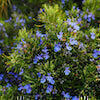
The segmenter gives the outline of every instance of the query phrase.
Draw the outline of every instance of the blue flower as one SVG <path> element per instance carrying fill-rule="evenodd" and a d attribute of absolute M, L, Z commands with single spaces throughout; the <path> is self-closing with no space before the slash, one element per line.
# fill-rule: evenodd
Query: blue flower
<path fill-rule="evenodd" d="M 21 71 L 19 74 L 20 75 L 22 75 L 24 71 L 22 68 Z"/>
<path fill-rule="evenodd" d="M 38 100 L 38 97 L 41 95 L 37 94 L 35 96 L 35 100 Z"/>
<path fill-rule="evenodd" d="M 42 36 L 41 35 L 40 31 L 36 31 L 36 36 L 38 37 Z"/>
<path fill-rule="evenodd" d="M 15 5 L 14 6 L 13 4 L 12 8 L 15 12 L 17 8 Z"/>
<path fill-rule="evenodd" d="M 64 75 L 69 75 L 70 72 L 69 67 L 66 67 L 64 73 L 66 74 Z"/>
<path fill-rule="evenodd" d="M 24 89 L 29 89 L 30 88 L 30 84 L 28 84 L 24 86 Z"/>
<path fill-rule="evenodd" d="M 69 15 L 69 11 L 65 10 L 66 15 Z"/>
<path fill-rule="evenodd" d="M 91 18 L 93 15 L 91 12 L 88 16 L 88 18 Z"/>
<path fill-rule="evenodd" d="M 73 6 L 74 11 L 75 10 L 75 6 Z"/>
<path fill-rule="evenodd" d="M 48 51 L 47 47 L 44 47 L 44 49 L 42 49 L 42 52 L 47 53 Z"/>
<path fill-rule="evenodd" d="M 76 96 L 72 97 L 72 100 L 78 100 L 80 99 Z"/>
<path fill-rule="evenodd" d="M 67 21 L 68 24 L 71 25 L 71 19 L 68 18 Z"/>
<path fill-rule="evenodd" d="M 92 56 L 95 58 L 99 57 L 97 56 L 100 55 L 100 51 L 97 51 L 96 49 L 92 52 L 94 52 Z"/>
<path fill-rule="evenodd" d="M 16 78 L 19 76 L 16 74 L 13 76 Z"/>
<path fill-rule="evenodd" d="M 65 0 L 61 0 L 62 4 L 65 4 Z"/>
<path fill-rule="evenodd" d="M 5 82 L 8 82 L 8 79 L 5 79 Z"/>
<path fill-rule="evenodd" d="M 26 44 L 26 42 L 22 37 L 21 41 L 22 39 L 22 43 Z"/>
<path fill-rule="evenodd" d="M 63 96 L 66 98 L 70 98 L 70 97 L 69 93 L 67 93 Z"/>
<path fill-rule="evenodd" d="M 30 16 L 27 18 L 32 19 L 32 17 Z"/>
<path fill-rule="evenodd" d="M 42 55 L 38 55 L 37 58 L 38 60 L 42 60 L 42 58 L 43 60 Z"/>
<path fill-rule="evenodd" d="M 83 49 L 82 50 L 85 48 L 82 42 L 81 44 L 80 42 L 79 49 Z"/>
<path fill-rule="evenodd" d="M 41 73 L 39 71 L 37 74 L 39 78 L 41 77 Z"/>
<path fill-rule="evenodd" d="M 66 98 L 69 99 L 71 96 L 70 97 L 69 93 L 64 93 L 66 92 L 62 91 L 62 95 Z"/>
<path fill-rule="evenodd" d="M 85 21 L 87 18 L 87 14 L 85 14 L 84 17 Z"/>
<path fill-rule="evenodd" d="M 2 22 L 1 24 L 0 22 L 0 26 L 3 26 Z"/>
<path fill-rule="evenodd" d="M 93 33 L 89 33 L 91 34 L 91 39 L 93 39 L 94 41 L 95 37 L 95 33 L 91 32 Z"/>
<path fill-rule="evenodd" d="M 0 43 L 3 43 L 4 42 L 3 38 L 1 41 L 0 39 Z"/>
<path fill-rule="evenodd" d="M 55 52 L 57 52 L 61 50 L 61 45 L 59 44 L 55 44 L 54 49 Z"/>
<path fill-rule="evenodd" d="M 46 61 L 49 57 L 49 55 L 48 54 L 44 54 L 43 56 L 45 59 Z"/>
<path fill-rule="evenodd" d="M 57 89 L 56 89 L 51 93 L 56 94 L 57 94 Z"/>
<path fill-rule="evenodd" d="M 29 94 L 29 92 L 30 94 L 32 90 L 31 89 L 27 89 L 26 92 L 27 93 Z"/>
<path fill-rule="evenodd" d="M 32 90 L 31 89 L 30 84 L 28 84 L 24 86 L 24 89 L 26 89 L 26 93 L 31 93 Z"/>
<path fill-rule="evenodd" d="M 81 22 L 82 20 L 82 18 L 78 18 L 78 20 L 76 21 Z"/>
<path fill-rule="evenodd" d="M 79 30 L 81 28 L 77 25 L 75 25 L 74 28 L 75 30 Z"/>
<path fill-rule="evenodd" d="M 63 90 L 61 94 L 64 95 L 65 95 L 65 92 Z"/>
<path fill-rule="evenodd" d="M 70 44 L 66 42 L 66 44 L 65 42 L 67 50 L 71 51 L 73 49 L 68 45 Z"/>
<path fill-rule="evenodd" d="M 46 76 L 42 76 L 42 77 L 40 81 L 41 83 L 45 83 L 46 81 Z"/>
<path fill-rule="evenodd" d="M 25 19 L 22 18 L 22 20 L 21 18 L 19 22 L 21 23 L 25 23 Z"/>
<path fill-rule="evenodd" d="M 4 75 L 2 74 L 0 74 L 0 82 L 2 80 Z"/>
<path fill-rule="evenodd" d="M 40 42 L 39 46 L 43 44 L 43 42 L 41 38 L 40 37 Z"/>
<path fill-rule="evenodd" d="M 37 64 L 38 60 L 37 56 L 35 56 L 35 58 L 33 60 L 34 64 Z"/>
<path fill-rule="evenodd" d="M 83 0 L 82 3 L 84 4 L 86 1 L 87 0 Z"/>
<path fill-rule="evenodd" d="M 92 14 L 92 19 L 95 20 L 95 16 L 93 15 Z"/>
<path fill-rule="evenodd" d="M 72 22 L 69 24 L 73 27 L 77 26 L 77 23 L 76 22 Z"/>
<path fill-rule="evenodd" d="M 25 88 L 21 85 L 18 86 L 21 86 L 17 89 L 20 91 Z"/>
<path fill-rule="evenodd" d="M 52 77 L 49 75 L 46 77 L 49 82 L 49 83 L 54 84 L 56 82 L 52 79 L 54 78 Z"/>
<path fill-rule="evenodd" d="M 63 32 L 59 32 L 59 36 L 58 34 L 57 36 L 60 41 L 62 38 Z"/>
<path fill-rule="evenodd" d="M 17 23 L 19 21 L 19 17 L 17 17 L 16 20 Z"/>
<path fill-rule="evenodd" d="M 52 92 L 53 86 L 52 85 L 48 85 L 47 90 L 46 88 L 46 93 L 48 93 Z"/>
<path fill-rule="evenodd" d="M 1 56 L 3 52 L 0 48 L 0 54 Z"/>
<path fill-rule="evenodd" d="M 18 50 L 22 48 L 22 45 L 20 44 L 18 44 L 16 48 L 17 50 L 18 48 Z"/>
<path fill-rule="evenodd" d="M 11 84 L 9 83 L 8 82 L 6 86 L 7 88 L 11 87 Z"/>
<path fill-rule="evenodd" d="M 70 38 L 70 44 L 73 45 L 78 45 L 77 39 L 76 41 L 74 38 Z"/>
<path fill-rule="evenodd" d="M 91 22 L 91 18 L 86 19 L 89 21 L 87 22 Z"/>

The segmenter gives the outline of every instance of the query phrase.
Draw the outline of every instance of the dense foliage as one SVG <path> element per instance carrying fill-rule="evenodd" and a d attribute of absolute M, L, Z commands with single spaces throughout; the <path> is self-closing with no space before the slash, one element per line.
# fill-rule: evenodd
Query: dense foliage
<path fill-rule="evenodd" d="M 88 98 L 95 100 L 99 98 L 98 93 L 99 95 L 99 88 L 100 56 L 100 30 L 97 23 L 95 23 L 96 19 L 95 15 L 98 8 L 98 4 L 94 9 L 95 4 L 94 0 L 92 0 L 93 2 L 89 3 L 90 0 L 83 0 L 82 2 L 78 3 L 73 0 L 44 0 L 40 0 L 39 4 L 36 0 L 19 0 L 15 1 L 11 1 L 12 6 L 9 10 L 8 19 L 1 18 L 0 23 L 0 69 L 1 67 L 0 74 L 0 88 L 1 100 L 6 100 L 10 99 L 15 100 L 17 96 L 24 96 L 29 97 L 36 100 L 64 100 L 62 99 L 70 100 L 68 99 L 75 100 L 84 100 Z M 94 4 L 94 6 L 91 7 L 91 4 Z M 20 2 L 25 2 L 19 4 Z"/>

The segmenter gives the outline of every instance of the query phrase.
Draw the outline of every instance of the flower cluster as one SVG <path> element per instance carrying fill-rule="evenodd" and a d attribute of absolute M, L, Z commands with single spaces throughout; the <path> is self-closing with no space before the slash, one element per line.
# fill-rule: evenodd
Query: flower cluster
<path fill-rule="evenodd" d="M 87 9 L 87 11 L 83 11 L 77 7 L 77 9 L 75 5 L 69 10 L 65 8 L 61 10 L 61 8 L 57 5 L 52 6 L 44 5 L 44 9 L 39 12 L 38 19 L 34 21 L 31 16 L 27 16 L 17 15 L 17 13 L 14 13 L 13 17 L 9 18 L 10 19 L 3 21 L 5 22 L 0 22 L 0 32 L 1 30 L 0 39 L 0 66 L 2 66 L 0 73 L 0 85 L 2 85 L 2 90 L 0 91 L 6 94 L 9 91 L 13 91 L 21 93 L 24 95 L 28 95 L 30 94 L 34 95 L 35 100 L 42 99 L 62 99 L 62 98 L 75 100 L 79 100 L 79 96 L 85 94 L 84 91 L 90 92 L 89 95 L 93 93 L 94 91 L 93 87 L 96 80 L 95 80 L 97 75 L 96 71 L 100 69 L 95 67 L 99 65 L 99 61 L 100 51 L 98 48 L 99 41 L 98 40 L 98 33 L 93 26 L 92 21 L 95 20 L 95 16 Z M 62 0 L 63 7 L 67 3 L 71 2 L 68 0 Z M 13 12 L 18 9 L 14 4 L 13 6 Z M 32 28 L 30 31 L 30 23 Z M 10 39 L 10 37 L 13 32 L 13 35 Z M 87 85 L 90 87 L 86 89 Z"/>

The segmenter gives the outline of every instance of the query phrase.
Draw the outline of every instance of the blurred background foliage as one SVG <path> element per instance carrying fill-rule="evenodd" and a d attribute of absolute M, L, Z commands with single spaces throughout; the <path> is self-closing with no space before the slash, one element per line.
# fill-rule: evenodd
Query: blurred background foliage
<path fill-rule="evenodd" d="M 43 5 L 41 4 L 47 3 L 52 4 L 56 3 L 60 4 L 61 0 L 37 0 L 39 1 L 35 0 L 16 0 L 18 1 L 14 0 L 0 0 L 0 18 L 4 17 L 7 18 L 11 16 L 11 10 L 15 4 L 18 10 L 19 8 L 19 12 L 21 11 L 23 13 L 27 15 L 30 13 L 35 14 L 33 15 L 37 15 L 37 13 L 41 7 Z M 83 9 L 85 10 L 88 9 L 94 13 L 95 13 L 95 14 L 98 18 L 100 15 L 100 0 L 65 0 L 65 5 L 67 5 L 63 8 L 71 9 L 73 5 L 76 5 L 82 9 L 82 5 L 84 5 Z"/>

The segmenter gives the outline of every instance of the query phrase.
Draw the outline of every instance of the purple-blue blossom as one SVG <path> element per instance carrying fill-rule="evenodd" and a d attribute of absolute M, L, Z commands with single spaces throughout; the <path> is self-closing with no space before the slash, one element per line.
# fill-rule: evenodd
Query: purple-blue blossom
<path fill-rule="evenodd" d="M 20 91 L 24 89 L 25 88 L 21 85 L 19 85 L 18 90 Z"/>
<path fill-rule="evenodd" d="M 0 48 L 0 54 L 1 56 L 3 52 Z"/>
<path fill-rule="evenodd" d="M 26 93 L 31 93 L 32 89 L 31 90 L 30 84 L 28 84 L 24 86 L 24 89 L 26 89 Z"/>
<path fill-rule="evenodd" d="M 3 43 L 4 42 L 3 38 L 1 41 L 0 39 L 0 43 Z"/>
<path fill-rule="evenodd" d="M 37 94 L 35 96 L 35 100 L 38 100 L 38 97 L 41 95 Z"/>
<path fill-rule="evenodd" d="M 42 36 L 41 35 L 40 31 L 36 31 L 36 36 L 38 37 Z"/>
<path fill-rule="evenodd" d="M 27 18 L 32 19 L 32 17 L 30 16 Z"/>
<path fill-rule="evenodd" d="M 77 25 L 75 26 L 74 27 L 75 30 L 79 30 L 81 28 Z"/>
<path fill-rule="evenodd" d="M 41 50 L 43 51 L 41 52 L 48 53 L 48 51 L 47 47 L 44 47 L 45 48 Z"/>
<path fill-rule="evenodd" d="M 45 58 L 46 61 L 50 56 L 49 57 L 48 53 L 44 54 L 43 53 L 43 57 Z"/>
<path fill-rule="evenodd" d="M 57 36 L 60 41 L 62 38 L 63 32 L 59 32 L 59 36 L 58 34 Z"/>
<path fill-rule="evenodd" d="M 91 39 L 93 39 L 94 41 L 95 37 L 95 33 L 91 32 L 93 33 L 89 33 L 91 34 Z"/>
<path fill-rule="evenodd" d="M 78 50 L 79 49 L 83 49 L 81 50 L 85 49 L 85 48 L 82 42 L 80 42 Z"/>
<path fill-rule="evenodd" d="M 22 48 L 22 45 L 20 44 L 18 44 L 16 48 L 17 50 L 18 48 L 18 50 Z"/>
<path fill-rule="evenodd" d="M 12 8 L 15 12 L 17 8 L 15 5 L 14 6 L 13 4 Z"/>
<path fill-rule="evenodd" d="M 22 68 L 19 74 L 20 75 L 22 75 L 24 71 Z"/>
<path fill-rule="evenodd" d="M 38 54 L 37 58 L 38 60 L 42 60 L 43 59 L 42 54 L 40 55 Z"/>
<path fill-rule="evenodd" d="M 68 16 L 69 15 L 69 11 L 65 10 L 66 15 Z"/>
<path fill-rule="evenodd" d="M 87 18 L 87 14 L 85 14 L 84 17 L 85 21 Z"/>
<path fill-rule="evenodd" d="M 2 22 L 1 24 L 0 22 L 0 26 L 3 26 Z"/>
<path fill-rule="evenodd" d="M 6 86 L 7 88 L 11 87 L 11 84 L 9 83 L 8 82 Z"/>
<path fill-rule="evenodd" d="M 4 75 L 2 74 L 0 74 L 0 82 L 2 80 Z"/>
<path fill-rule="evenodd" d="M 82 18 L 78 18 L 78 20 L 76 20 L 80 23 L 82 20 Z"/>
<path fill-rule="evenodd" d="M 66 92 L 62 91 L 62 96 L 63 94 L 64 98 L 69 99 L 71 96 L 70 97 L 69 93 L 64 93 Z"/>
<path fill-rule="evenodd" d="M 86 19 L 89 21 L 87 22 L 91 22 L 91 18 Z"/>
<path fill-rule="evenodd" d="M 40 81 L 41 83 L 45 83 L 46 81 L 46 76 L 43 75 Z"/>
<path fill-rule="evenodd" d="M 96 49 L 92 52 L 94 52 L 92 56 L 95 58 L 99 57 L 97 56 L 100 55 L 100 51 L 97 51 Z"/>
<path fill-rule="evenodd" d="M 46 88 L 46 93 L 48 93 L 52 92 L 53 86 L 52 85 L 48 85 L 47 90 Z"/>
<path fill-rule="evenodd" d="M 88 18 L 90 18 L 94 15 L 92 13 L 89 13 Z"/>
<path fill-rule="evenodd" d="M 62 4 L 65 4 L 65 0 L 61 0 Z"/>
<path fill-rule="evenodd" d="M 72 100 L 79 100 L 79 97 L 75 96 L 74 97 L 73 95 Z"/>
<path fill-rule="evenodd" d="M 67 50 L 71 51 L 72 49 L 72 47 L 68 45 L 70 44 L 66 42 L 66 44 L 65 42 Z"/>
<path fill-rule="evenodd" d="M 46 78 L 49 82 L 49 83 L 54 84 L 56 82 L 53 80 L 53 76 L 52 78 L 49 74 Z"/>
<path fill-rule="evenodd" d="M 70 44 L 73 45 L 78 45 L 77 39 L 76 41 L 74 38 L 70 38 Z"/>
<path fill-rule="evenodd" d="M 41 73 L 39 71 L 37 74 L 39 78 L 41 77 Z"/>
<path fill-rule="evenodd" d="M 59 44 L 55 44 L 54 49 L 55 52 L 57 52 L 61 50 L 61 45 Z"/>
<path fill-rule="evenodd" d="M 64 75 L 69 75 L 70 72 L 69 67 L 66 67 L 64 73 L 66 74 Z"/>
<path fill-rule="evenodd" d="M 35 58 L 33 60 L 34 64 L 37 64 L 38 60 L 37 56 L 35 56 Z"/>

